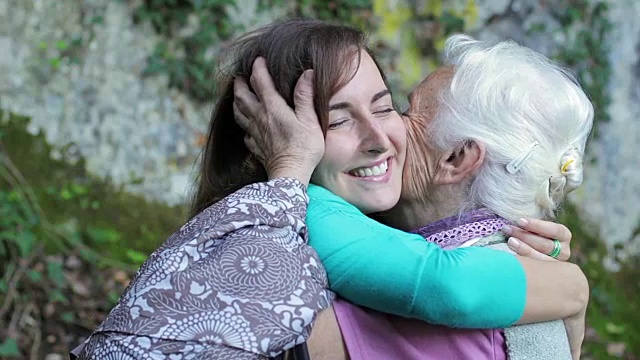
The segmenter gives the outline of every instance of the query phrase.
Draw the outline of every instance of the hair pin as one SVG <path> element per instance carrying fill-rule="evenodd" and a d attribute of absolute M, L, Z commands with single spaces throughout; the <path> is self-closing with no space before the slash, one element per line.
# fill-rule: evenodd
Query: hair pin
<path fill-rule="evenodd" d="M 526 160 L 532 155 L 535 148 L 539 145 L 539 141 L 534 141 L 525 152 L 524 152 L 518 157 L 507 164 L 506 168 L 509 173 L 513 174 L 517 173 Z"/>

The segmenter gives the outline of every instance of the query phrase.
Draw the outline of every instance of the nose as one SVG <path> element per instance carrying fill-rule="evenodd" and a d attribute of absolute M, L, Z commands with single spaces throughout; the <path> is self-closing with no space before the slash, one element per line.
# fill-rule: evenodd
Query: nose
<path fill-rule="evenodd" d="M 386 131 L 383 125 L 380 121 L 370 117 L 366 117 L 359 122 L 359 129 L 361 142 L 360 145 L 360 149 L 363 153 L 380 154 L 389 150 L 390 146 L 390 140 Z"/>

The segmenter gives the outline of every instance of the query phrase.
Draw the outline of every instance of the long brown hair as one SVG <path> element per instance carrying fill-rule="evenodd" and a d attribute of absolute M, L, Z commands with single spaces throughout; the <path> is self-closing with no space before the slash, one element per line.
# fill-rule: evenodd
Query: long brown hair
<path fill-rule="evenodd" d="M 238 39 L 226 52 L 236 59 L 229 67 L 230 71 L 226 80 L 220 83 L 224 84 L 222 95 L 218 100 L 211 117 L 207 141 L 202 155 L 197 190 L 193 198 L 190 215 L 194 216 L 215 202 L 248 184 L 267 180 L 267 175 L 264 168 L 245 146 L 244 141 L 245 132 L 235 123 L 233 111 L 233 78 L 240 77 L 248 81 L 251 74 L 252 64 L 258 56 L 264 57 L 277 90 L 290 106 L 293 107 L 293 92 L 298 79 L 305 70 L 314 68 L 314 106 L 323 130 L 327 130 L 329 101 L 331 96 L 349 81 L 357 69 L 353 66 L 356 56 L 359 64 L 360 50 L 367 50 L 365 34 L 358 30 L 344 25 L 335 25 L 312 19 L 296 19 L 277 22 L 249 33 Z"/>

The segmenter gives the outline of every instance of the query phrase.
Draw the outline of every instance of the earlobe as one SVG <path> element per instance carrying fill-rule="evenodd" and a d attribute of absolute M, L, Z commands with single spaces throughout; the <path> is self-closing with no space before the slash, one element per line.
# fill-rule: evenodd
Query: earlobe
<path fill-rule="evenodd" d="M 469 140 L 462 145 L 446 153 L 440 158 L 434 180 L 437 185 L 444 185 L 460 183 L 474 175 L 483 163 L 485 155 L 485 149 L 484 145 L 476 141 Z"/>

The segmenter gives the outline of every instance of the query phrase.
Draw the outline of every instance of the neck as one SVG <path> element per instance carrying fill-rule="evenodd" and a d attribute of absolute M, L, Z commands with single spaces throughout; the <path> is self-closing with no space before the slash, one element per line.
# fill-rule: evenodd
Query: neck
<path fill-rule="evenodd" d="M 466 193 L 456 185 L 444 185 L 439 187 L 426 198 L 412 197 L 402 197 L 396 206 L 389 210 L 380 214 L 380 220 L 390 226 L 406 231 L 412 231 L 439 220 L 453 216 L 458 214 L 465 204 L 464 197 L 460 195 Z"/>

